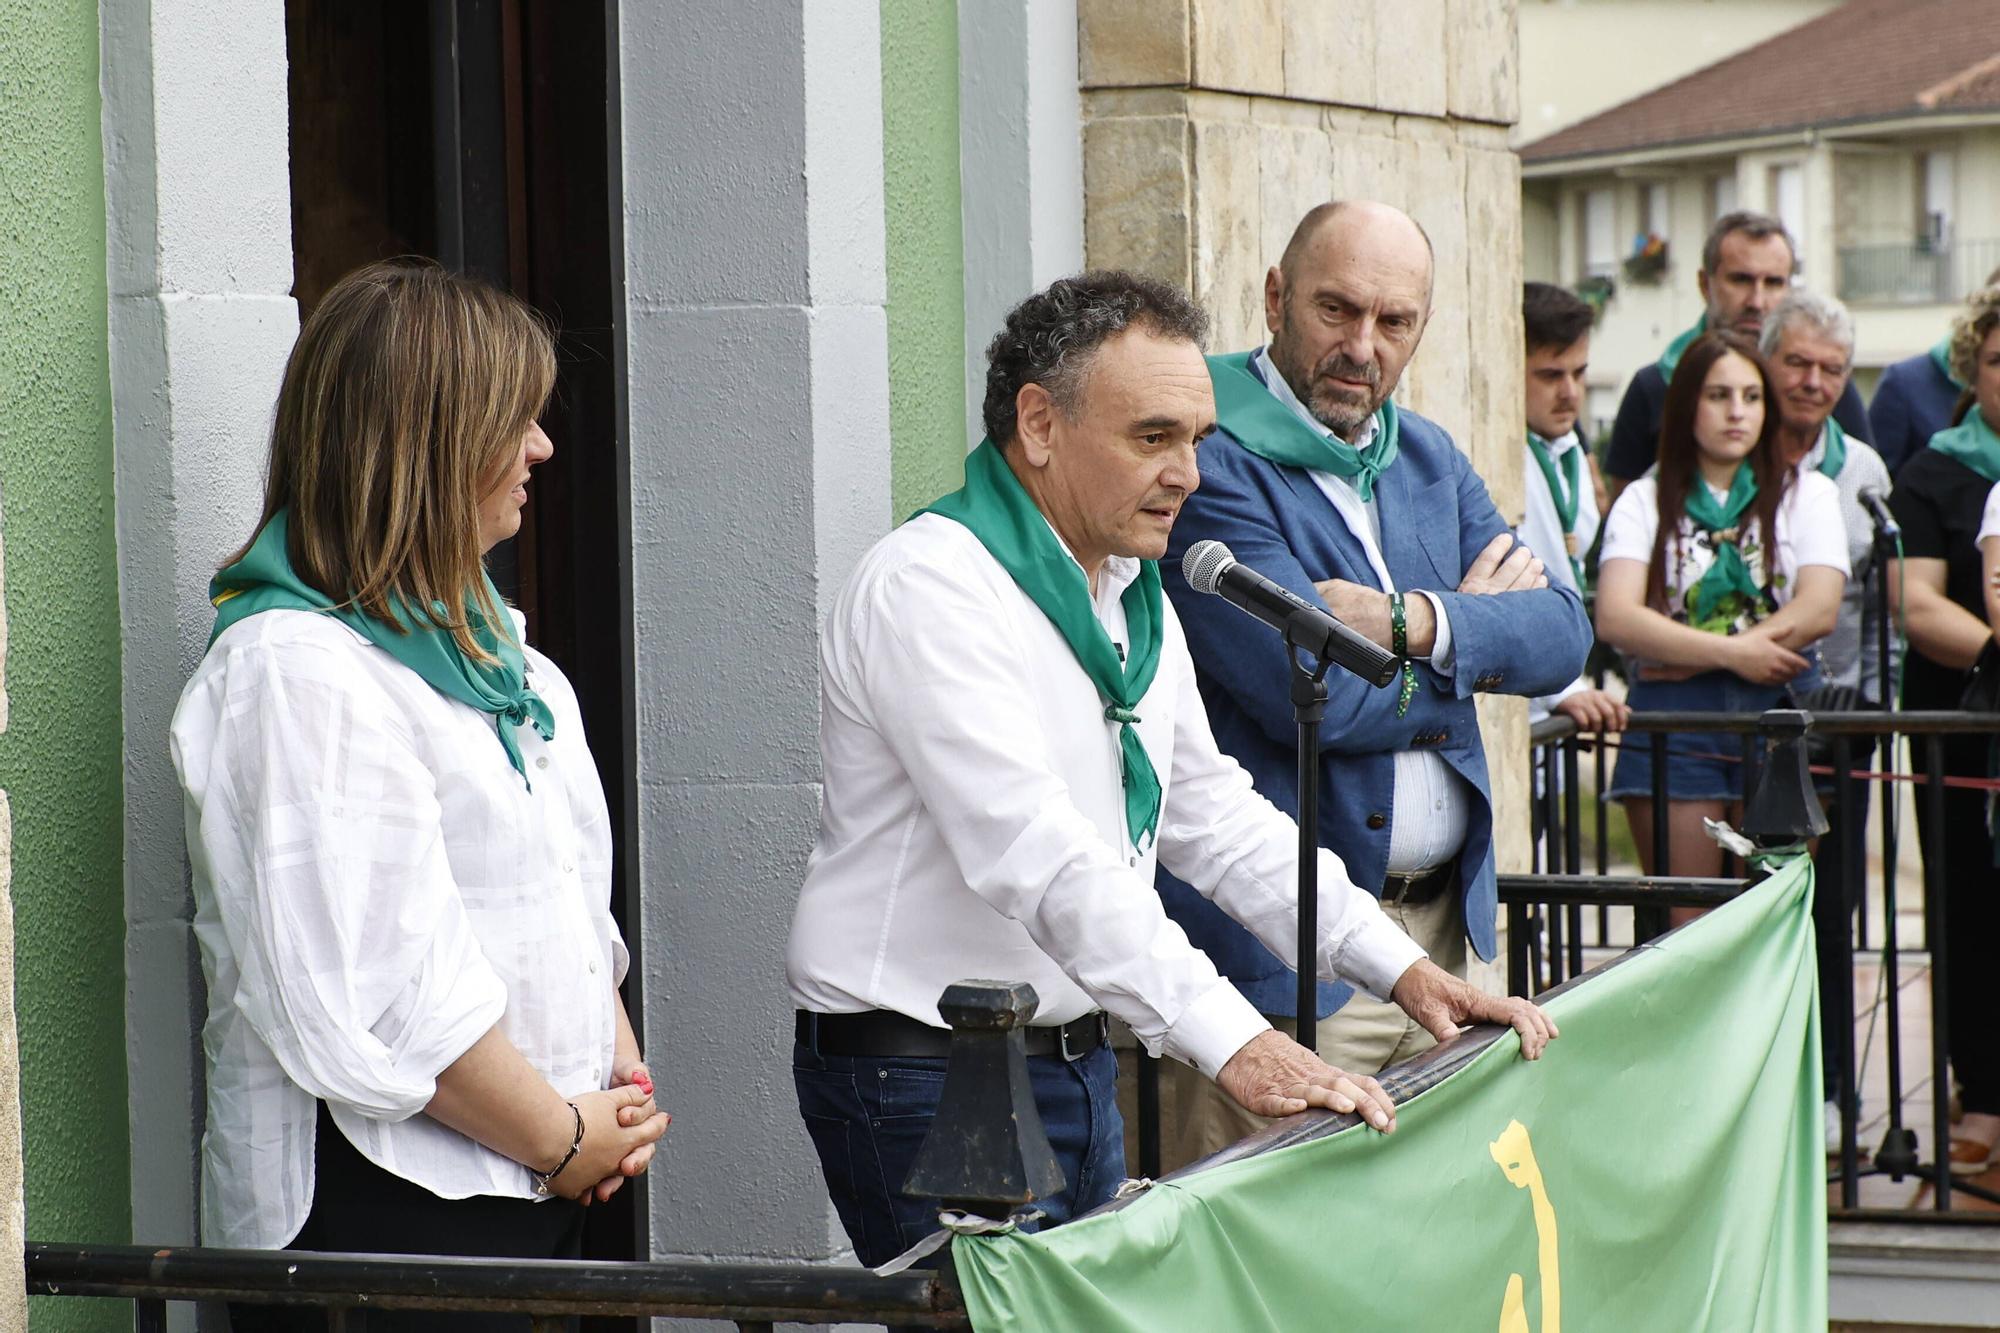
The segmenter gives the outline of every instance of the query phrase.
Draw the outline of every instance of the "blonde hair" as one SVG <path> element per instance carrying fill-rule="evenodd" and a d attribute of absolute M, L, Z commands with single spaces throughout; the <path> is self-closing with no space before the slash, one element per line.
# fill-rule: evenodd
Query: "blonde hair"
<path fill-rule="evenodd" d="M 2000 327 L 2000 282 L 1995 282 L 1967 297 L 1966 309 L 1953 321 L 1948 348 L 1948 360 L 1952 375 L 1963 384 L 1972 385 L 1976 378 L 1978 352 L 1995 327 Z"/>
<path fill-rule="evenodd" d="M 483 576 L 478 507 L 545 406 L 556 378 L 553 336 L 540 316 L 516 297 L 427 261 L 405 259 L 366 265 L 337 281 L 306 320 L 286 365 L 273 428 L 262 527 L 281 509 L 289 509 L 289 556 L 297 576 L 329 597 L 393 625 L 392 595 L 451 635 L 475 660 L 488 660 L 469 628 L 472 612 L 506 631 Z"/>

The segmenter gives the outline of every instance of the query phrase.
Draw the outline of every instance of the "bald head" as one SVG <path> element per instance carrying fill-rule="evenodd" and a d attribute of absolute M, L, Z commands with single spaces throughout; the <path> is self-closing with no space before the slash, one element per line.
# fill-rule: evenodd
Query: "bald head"
<path fill-rule="evenodd" d="M 1325 203 L 1308 212 L 1298 225 L 1277 266 L 1266 273 L 1265 298 L 1272 361 L 1301 401 L 1329 429 L 1349 441 L 1394 389 L 1423 332 L 1432 301 L 1433 257 L 1429 238 L 1415 220 L 1400 210 L 1375 201 Z"/>
<path fill-rule="evenodd" d="M 1309 261 L 1309 253 L 1321 244 L 1393 245 L 1397 240 L 1421 245 L 1427 272 L 1434 260 L 1434 251 L 1427 233 L 1413 217 L 1389 204 L 1365 201 L 1332 201 L 1315 206 L 1302 217 L 1284 249 L 1278 267 L 1282 279 L 1288 283 L 1295 280 L 1300 267 Z"/>

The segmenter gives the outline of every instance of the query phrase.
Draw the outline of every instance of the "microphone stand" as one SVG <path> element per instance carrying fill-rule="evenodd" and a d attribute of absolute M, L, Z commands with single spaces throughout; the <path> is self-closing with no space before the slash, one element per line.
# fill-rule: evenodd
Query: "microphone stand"
<path fill-rule="evenodd" d="M 1296 1039 L 1307 1051 L 1316 1053 L 1317 991 L 1318 859 L 1318 771 L 1320 764 L 1320 726 L 1327 708 L 1328 694 L 1324 679 L 1331 663 L 1317 658 L 1315 667 L 1306 666 L 1306 655 L 1287 629 L 1285 641 L 1292 668 L 1290 691 L 1297 729 L 1298 810 L 1297 920 L 1298 924 Z"/>

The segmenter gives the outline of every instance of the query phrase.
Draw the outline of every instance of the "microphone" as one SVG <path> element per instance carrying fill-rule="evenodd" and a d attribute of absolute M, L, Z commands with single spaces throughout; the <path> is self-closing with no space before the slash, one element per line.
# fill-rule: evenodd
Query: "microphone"
<path fill-rule="evenodd" d="M 1207 539 L 1191 546 L 1184 557 L 1183 572 L 1188 584 L 1197 592 L 1217 595 L 1280 632 L 1289 634 L 1293 643 L 1323 661 L 1334 664 L 1380 688 L 1396 678 L 1399 663 L 1395 655 L 1348 627 L 1324 608 L 1301 599 L 1287 589 L 1237 562 L 1225 544 Z"/>
<path fill-rule="evenodd" d="M 1860 490 L 1857 499 L 1870 513 L 1878 536 L 1891 541 L 1900 539 L 1900 527 L 1889 510 L 1880 492 L 1872 488 Z"/>

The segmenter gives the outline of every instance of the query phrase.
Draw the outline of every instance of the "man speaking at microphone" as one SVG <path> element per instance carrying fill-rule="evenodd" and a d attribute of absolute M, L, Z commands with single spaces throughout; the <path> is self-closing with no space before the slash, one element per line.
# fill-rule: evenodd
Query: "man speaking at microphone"
<path fill-rule="evenodd" d="M 1219 540 L 1244 564 L 1332 613 L 1405 661 L 1397 680 L 1380 689 L 1338 671 L 1329 676 L 1318 800 L 1320 840 L 1440 968 L 1464 976 L 1467 938 L 1483 959 L 1495 954 L 1496 894 L 1490 791 L 1473 698 L 1479 692 L 1550 695 L 1580 674 L 1593 634 L 1576 592 L 1549 584 L 1533 554 L 1516 543 L 1469 462 L 1438 425 L 1397 407 L 1390 397 L 1430 318 L 1433 262 L 1428 238 L 1410 217 L 1381 203 L 1322 204 L 1305 215 L 1264 286 L 1269 345 L 1252 353 L 1209 358 L 1220 428 L 1202 451 L 1204 486 L 1189 499 L 1171 535 L 1166 590 L 1185 628 L 1215 738 L 1281 810 L 1297 808 L 1296 739 L 1287 648 L 1219 598 L 1199 595 L 1173 572 L 1193 544 Z M 1298 1008 L 1296 975 L 1166 860 L 1158 881 L 1169 914 L 1267 1019 L 1289 1027 Z M 1431 1045 L 1434 1034 L 1403 1012 L 1337 983 L 1319 986 L 1317 1050 L 1335 1066 L 1372 1074 Z M 1225 1146 L 1262 1123 L 1241 1104 L 1169 1065 L 1162 1086 L 1164 1164 L 1170 1168 Z"/>
<path fill-rule="evenodd" d="M 1251 1114 L 1281 1116 L 1316 1106 L 1359 1113 L 1379 1131 L 1393 1127 L 1393 1106 L 1372 1079 L 1348 1076 L 1274 1030 L 1166 916 L 1152 884 L 1157 860 L 1287 961 L 1296 955 L 1297 830 L 1215 746 L 1157 564 L 1181 506 L 1199 484 L 1195 450 L 1215 426 L 1214 400 L 1200 350 L 1205 317 L 1176 289 L 1132 275 L 1103 271 L 1060 281 L 1016 307 L 989 348 L 984 441 L 966 460 L 966 483 L 872 547 L 835 601 L 822 635 L 822 821 L 793 922 L 787 969 L 797 1013 L 793 1066 L 800 1107 L 843 1224 L 864 1264 L 879 1265 L 937 1227 L 937 1203 L 900 1194 L 940 1098 L 948 1039 L 937 1004 L 948 984 L 974 978 L 1032 983 L 1040 1003 L 1026 1040 L 1036 1099 L 1068 1186 L 1037 1205 L 1058 1223 L 1109 1200 L 1125 1174 L 1105 1012 L 1126 1021 L 1148 1049 L 1185 1063 Z M 1532 1058 L 1555 1030 L 1531 1003 L 1491 998 L 1442 971 L 1323 852 L 1314 969 L 1395 1001 L 1440 1036 L 1474 1020 L 1512 1023 Z M 1243 634 L 1277 637 L 1227 606 Z"/>

